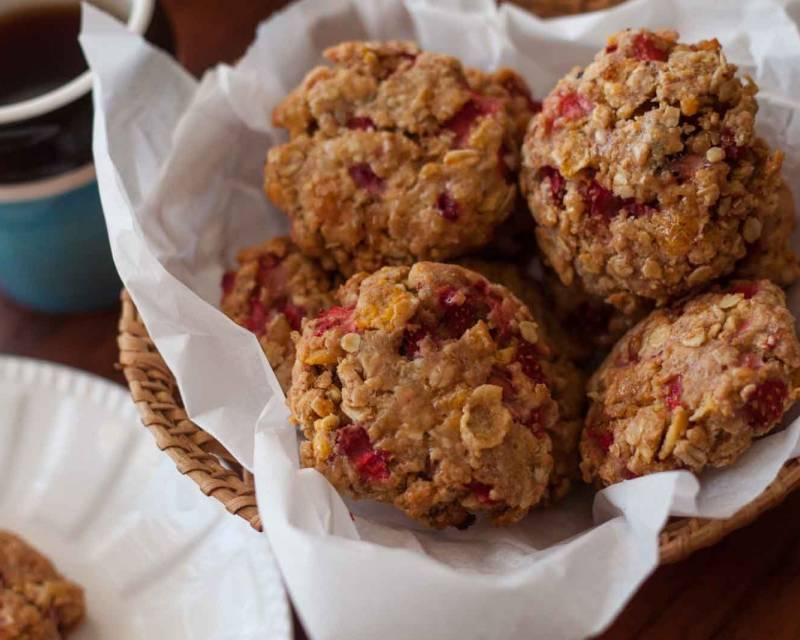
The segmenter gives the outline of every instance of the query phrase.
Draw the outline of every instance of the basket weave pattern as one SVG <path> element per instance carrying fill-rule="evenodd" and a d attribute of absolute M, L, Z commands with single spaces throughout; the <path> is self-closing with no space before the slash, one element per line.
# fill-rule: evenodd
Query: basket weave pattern
<path fill-rule="evenodd" d="M 174 377 L 157 351 L 129 295 L 123 291 L 118 341 L 120 352 L 119 361 L 142 421 L 155 437 L 157 446 L 173 459 L 179 472 L 191 478 L 205 494 L 219 500 L 229 512 L 245 519 L 254 529 L 261 530 L 261 522 L 256 504 L 253 478 L 216 440 L 187 418 Z M 787 463 L 763 494 L 728 519 L 718 520 L 691 518 L 677 518 L 670 521 L 660 535 L 660 560 L 662 564 L 679 561 L 697 550 L 713 545 L 729 533 L 752 522 L 762 513 L 780 504 L 785 497 L 800 486 L 800 458 Z M 603 9 L 619 4 L 625 0 L 509 0 L 543 17 L 567 15 Z"/>
<path fill-rule="evenodd" d="M 240 516 L 249 522 L 254 529 L 261 530 L 261 522 L 256 505 L 253 479 L 216 440 L 188 419 L 178 391 L 176 380 L 157 351 L 129 295 L 124 291 L 122 295 L 122 309 L 119 325 L 118 345 L 120 351 L 119 362 L 141 420 L 154 436 L 158 447 L 173 459 L 179 472 L 191 478 L 205 494 L 219 500 L 229 512 Z"/>
<path fill-rule="evenodd" d="M 118 341 L 120 352 L 119 361 L 142 421 L 155 437 L 157 446 L 172 458 L 179 472 L 191 478 L 204 493 L 219 500 L 228 511 L 245 519 L 257 530 L 261 530 L 261 522 L 256 505 L 253 479 L 217 441 L 188 418 L 179 395 L 176 381 L 156 349 L 129 295 L 123 291 Z M 762 513 L 776 506 L 800 484 L 800 458 L 787 463 L 764 493 L 729 519 L 721 520 L 682 518 L 672 520 L 660 534 L 660 561 L 665 564 L 681 560 L 696 550 L 713 545 L 729 533 L 752 522 Z"/>

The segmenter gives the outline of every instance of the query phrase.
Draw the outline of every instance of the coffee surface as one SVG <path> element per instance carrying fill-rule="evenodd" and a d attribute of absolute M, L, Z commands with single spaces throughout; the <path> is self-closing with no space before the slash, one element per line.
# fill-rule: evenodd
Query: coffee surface
<path fill-rule="evenodd" d="M 44 5 L 44 6 L 16 11 L 0 16 L 0 106 L 16 103 L 48 92 L 79 76 L 87 67 L 78 39 L 80 27 L 80 6 Z"/>
<path fill-rule="evenodd" d="M 54 4 L 0 14 L 0 108 L 48 93 L 78 77 L 88 68 L 78 41 L 81 20 L 80 7 L 77 3 L 73 5 Z M 37 117 L 0 126 L 0 186 L 20 184 L 57 176 L 89 164 L 92 160 L 91 144 L 93 115 L 91 93 L 56 110 Z M 175 43 L 172 28 L 160 5 L 156 3 L 151 23 L 145 35 L 146 39 L 168 53 L 174 53 Z M 96 2 L 102 10 L 108 9 L 107 2 Z"/>
<path fill-rule="evenodd" d="M 16 11 L 0 17 L 0 107 L 42 95 L 78 77 L 87 67 L 78 39 L 80 27 L 80 6 L 46 6 Z M 62 174 L 91 162 L 91 140 L 92 112 L 91 95 L 87 95 L 57 110 L 38 117 L 0 126 L 0 185 L 32 181 Z"/>

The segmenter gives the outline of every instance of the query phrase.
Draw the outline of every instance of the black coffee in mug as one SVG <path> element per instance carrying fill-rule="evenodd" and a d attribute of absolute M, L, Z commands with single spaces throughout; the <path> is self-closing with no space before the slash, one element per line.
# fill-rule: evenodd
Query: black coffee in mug
<path fill-rule="evenodd" d="M 5 106 L 42 95 L 71 81 L 88 69 L 78 41 L 80 26 L 80 5 L 46 5 L 14 11 L 0 17 L 0 106 Z M 60 174 L 88 164 L 91 160 L 91 139 L 92 117 L 91 93 L 47 115 L 8 125 L 0 125 L 0 185 L 31 181 Z"/>
<path fill-rule="evenodd" d="M 42 95 L 59 87 L 84 72 L 87 68 L 78 40 L 80 25 L 80 7 L 76 5 L 55 5 L 22 9 L 0 17 L 0 107 Z"/>
<path fill-rule="evenodd" d="M 91 78 L 78 40 L 81 21 L 80 0 L 0 0 L 0 297 L 6 295 L 31 308 L 52 313 L 80 312 L 109 307 L 119 300 L 120 283 L 112 258 L 92 156 L 93 106 L 91 96 Z M 174 52 L 172 30 L 157 0 L 88 0 L 98 9 L 112 13 L 135 34 L 141 34 L 168 54 Z"/>
<path fill-rule="evenodd" d="M 43 95 L 72 81 L 88 69 L 78 40 L 81 18 L 80 5 L 59 3 L 20 9 L 0 15 L 0 108 Z M 74 101 L 41 116 L 0 126 L 0 186 L 30 182 L 63 174 L 89 164 L 92 159 L 91 143 L 93 114 L 91 92 Z M 146 37 L 167 52 L 174 52 L 172 31 L 158 4 Z M 101 1 L 100 8 L 108 8 Z"/>

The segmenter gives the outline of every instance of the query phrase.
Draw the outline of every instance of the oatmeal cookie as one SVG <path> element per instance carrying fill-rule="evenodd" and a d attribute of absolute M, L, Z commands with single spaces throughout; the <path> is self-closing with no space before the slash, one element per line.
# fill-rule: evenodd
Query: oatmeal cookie
<path fill-rule="evenodd" d="M 496 227 L 488 244 L 474 252 L 470 252 L 468 256 L 490 261 L 513 262 L 523 265 L 529 264 L 534 256 L 532 238 L 535 238 L 536 225 L 529 211 L 528 206 L 523 197 L 518 194 L 510 215 L 506 220 Z"/>
<path fill-rule="evenodd" d="M 759 241 L 748 247 L 747 256 L 736 266 L 735 277 L 743 279 L 768 279 L 783 287 L 788 287 L 800 278 L 800 265 L 797 254 L 792 250 L 790 240 L 796 226 L 795 209 L 792 193 L 784 183 L 779 190 L 777 214 L 765 222 Z"/>
<path fill-rule="evenodd" d="M 410 264 L 416 260 L 452 259 L 488 242 L 494 228 L 508 216 L 515 199 L 520 144 L 534 104 L 521 78 L 507 69 L 490 74 L 463 68 L 457 58 L 423 51 L 410 42 L 347 42 L 325 51 L 333 66 L 315 68 L 273 113 L 274 124 L 289 131 L 290 141 L 269 151 L 265 172 L 265 190 L 274 203 L 292 219 L 292 238 L 305 253 L 322 261 L 323 266 L 350 275 L 360 270 L 373 271 L 383 265 Z"/>
<path fill-rule="evenodd" d="M 238 324 L 258 335 L 260 344 L 284 391 L 288 390 L 294 358 L 294 346 L 291 336 L 292 331 L 299 331 L 303 317 L 313 316 L 333 303 L 333 290 L 336 284 L 336 278 L 323 270 L 311 259 L 307 258 L 286 238 L 273 238 L 260 245 L 242 250 L 237 257 L 239 264 L 238 270 L 225 273 L 222 282 L 223 294 L 221 304 L 222 311 Z"/>
<path fill-rule="evenodd" d="M 554 351 L 560 356 L 571 359 L 574 357 L 575 340 L 562 329 L 560 322 L 551 311 L 547 294 L 540 282 L 535 279 L 524 265 L 498 260 L 489 260 L 479 257 L 465 257 L 455 263 L 478 273 L 493 283 L 502 285 L 511 291 L 519 300 L 525 304 L 546 335 L 546 341 L 554 347 Z"/>
<path fill-rule="evenodd" d="M 541 249 L 566 286 L 579 278 L 586 290 L 627 311 L 639 297 L 663 303 L 729 273 L 761 235 L 776 211 L 782 152 L 772 151 L 754 132 L 757 86 L 748 78 L 740 79 L 714 39 L 690 45 L 677 42 L 677 33 L 669 31 L 652 32 L 640 29 L 620 32 L 609 39 L 608 44 L 585 69 L 576 68 L 559 82 L 533 119 L 524 144 L 520 183 L 538 225 L 536 235 Z"/>
<path fill-rule="evenodd" d="M 505 287 L 526 305 L 541 331 L 544 342 L 553 348 L 552 368 L 557 372 L 556 379 L 568 381 L 567 385 L 556 385 L 551 388 L 553 398 L 558 405 L 562 428 L 551 434 L 553 445 L 554 471 L 551 475 L 551 498 L 557 499 L 566 495 L 573 479 L 578 478 L 578 441 L 585 415 L 585 374 L 573 363 L 573 358 L 584 355 L 574 335 L 568 335 L 557 318 L 551 311 L 551 305 L 542 287 L 522 266 L 512 263 L 466 258 L 459 261 L 460 265 L 482 275 L 491 282 Z"/>
<path fill-rule="evenodd" d="M 733 463 L 756 439 L 774 429 L 800 392 L 800 345 L 795 334 L 795 320 L 786 307 L 783 291 L 767 280 L 755 281 L 734 281 L 731 285 L 654 312 L 625 335 L 591 379 L 587 388 L 591 403 L 581 441 L 581 468 L 585 480 L 607 485 L 632 477 L 665 470 L 686 469 L 699 473 L 707 466 L 720 467 Z"/>
<path fill-rule="evenodd" d="M 546 269 L 542 278 L 549 305 L 564 334 L 569 336 L 571 344 L 570 349 L 575 360 L 584 363 L 598 362 L 597 356 L 606 354 L 624 334 L 651 311 L 653 306 L 649 301 L 643 299 L 629 306 L 627 314 L 586 291 L 578 279 L 566 287 L 552 270 Z"/>
<path fill-rule="evenodd" d="M 301 462 L 322 472 L 336 488 L 355 498 L 370 498 L 391 503 L 413 518 L 435 527 L 470 525 L 477 513 L 486 512 L 495 524 L 514 523 L 554 491 L 547 489 L 553 469 L 553 439 L 563 429 L 554 390 L 573 384 L 558 369 L 552 347 L 545 342 L 543 332 L 524 305 L 506 289 L 460 266 L 421 262 L 411 267 L 386 267 L 371 275 L 357 274 L 337 293 L 340 304 L 305 324 L 298 345 L 289 402 L 294 417 L 308 440 L 301 445 Z"/>
<path fill-rule="evenodd" d="M 17 536 L 7 531 L 0 530 L 0 640 L 58 640 L 76 628 L 85 616 L 84 596 L 81 587 L 65 579 L 58 573 L 49 560 Z"/>
<path fill-rule="evenodd" d="M 479 272 L 489 280 L 507 287 L 527 305 L 539 322 L 543 324 L 559 354 L 585 367 L 600 363 L 597 356 L 606 354 L 620 337 L 652 310 L 652 305 L 644 301 L 630 309 L 629 316 L 601 299 L 586 292 L 578 280 L 566 287 L 551 269 L 540 269 L 533 277 L 528 269 L 515 264 L 471 258 L 464 258 L 457 263 Z"/>

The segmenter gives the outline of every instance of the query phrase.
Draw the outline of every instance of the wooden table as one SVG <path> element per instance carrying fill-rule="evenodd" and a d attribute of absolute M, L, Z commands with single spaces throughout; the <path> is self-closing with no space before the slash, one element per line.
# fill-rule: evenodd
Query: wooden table
<path fill-rule="evenodd" d="M 691 558 L 676 565 L 660 568 L 645 584 L 603 638 L 619 640 L 716 639 L 752 639 L 797 640 L 800 635 L 800 492 L 747 528 L 734 533 L 713 548 L 695 553 Z M 117 353 L 115 340 L 118 309 L 75 316 L 50 316 L 27 311 L 0 296 L 0 352 L 45 359 L 84 369 L 121 383 L 123 378 L 114 367 Z M 215 62 L 236 60 L 253 36 L 256 23 L 285 2 L 230 0 L 161 0 L 174 23 L 178 42 L 178 55 L 191 71 L 197 74 Z M 299 628 L 297 638 L 305 637 Z"/>

